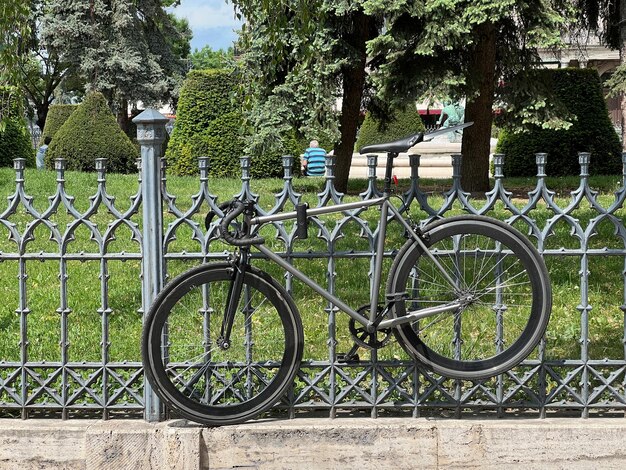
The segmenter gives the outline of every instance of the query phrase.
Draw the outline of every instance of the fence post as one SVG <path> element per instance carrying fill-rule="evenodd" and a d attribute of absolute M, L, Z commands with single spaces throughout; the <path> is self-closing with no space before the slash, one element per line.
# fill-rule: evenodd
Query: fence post
<path fill-rule="evenodd" d="M 157 111 L 153 109 L 148 109 L 132 120 L 137 126 L 137 139 L 141 147 L 142 195 L 143 224 L 142 265 L 142 305 L 145 316 L 150 306 L 162 288 L 164 283 L 163 230 L 162 200 L 161 187 L 161 168 L 162 146 L 166 136 L 165 124 L 170 121 Z M 164 420 L 164 412 L 159 399 L 154 393 L 149 383 L 144 380 L 144 394 L 145 406 L 144 417 L 149 423 Z"/>

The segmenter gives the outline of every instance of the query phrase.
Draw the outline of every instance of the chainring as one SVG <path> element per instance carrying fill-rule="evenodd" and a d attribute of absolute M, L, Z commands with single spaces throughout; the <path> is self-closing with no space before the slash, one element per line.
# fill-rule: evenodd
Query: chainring
<path fill-rule="evenodd" d="M 363 325 L 351 318 L 349 322 L 349 329 L 355 343 L 362 347 L 369 349 L 379 349 L 385 346 L 391 338 L 392 332 L 392 328 L 381 329 L 370 333 Z M 364 305 L 357 309 L 357 312 L 365 318 L 369 317 L 370 305 Z M 376 313 L 380 313 L 382 307 L 378 306 L 379 311 Z"/>

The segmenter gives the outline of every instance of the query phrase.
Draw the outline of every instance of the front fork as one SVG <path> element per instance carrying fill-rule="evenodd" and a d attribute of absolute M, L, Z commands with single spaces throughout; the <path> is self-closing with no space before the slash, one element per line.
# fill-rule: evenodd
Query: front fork
<path fill-rule="evenodd" d="M 223 350 L 229 349 L 230 345 L 230 336 L 232 329 L 236 312 L 242 294 L 243 286 L 249 260 L 249 248 L 243 248 L 238 254 L 232 262 L 233 272 L 233 276 L 230 284 L 224 316 L 218 341 L 218 346 Z"/>

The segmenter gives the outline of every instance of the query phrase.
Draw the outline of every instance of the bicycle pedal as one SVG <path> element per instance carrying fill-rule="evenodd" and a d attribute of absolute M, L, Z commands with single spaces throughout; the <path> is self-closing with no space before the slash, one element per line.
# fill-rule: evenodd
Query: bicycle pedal
<path fill-rule="evenodd" d="M 342 363 L 355 363 L 360 362 L 360 359 L 358 354 L 351 354 L 353 355 L 345 354 L 337 354 L 337 362 Z"/>

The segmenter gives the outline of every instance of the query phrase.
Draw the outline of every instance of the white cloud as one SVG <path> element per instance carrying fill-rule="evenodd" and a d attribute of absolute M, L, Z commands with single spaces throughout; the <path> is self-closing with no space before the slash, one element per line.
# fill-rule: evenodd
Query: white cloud
<path fill-rule="evenodd" d="M 240 28 L 241 22 L 235 18 L 234 9 L 233 4 L 228 4 L 223 0 L 182 0 L 181 5 L 172 10 L 176 16 L 188 19 L 191 29 L 196 31 L 227 27 L 236 28 Z"/>

